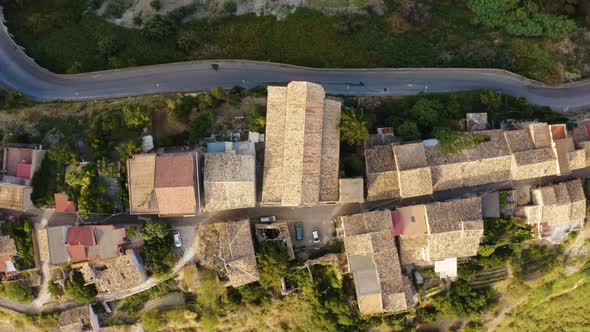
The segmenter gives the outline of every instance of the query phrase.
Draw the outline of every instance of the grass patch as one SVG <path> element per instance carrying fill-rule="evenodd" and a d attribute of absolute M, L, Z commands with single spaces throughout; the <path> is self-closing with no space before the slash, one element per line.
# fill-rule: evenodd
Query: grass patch
<path fill-rule="evenodd" d="M 590 324 L 590 316 L 585 314 L 590 303 L 590 273 L 587 265 L 585 269 L 568 277 L 560 276 L 540 287 L 534 289 L 525 303 L 513 309 L 496 330 L 500 331 L 555 331 L 559 330 L 578 331 L 585 330 Z"/>

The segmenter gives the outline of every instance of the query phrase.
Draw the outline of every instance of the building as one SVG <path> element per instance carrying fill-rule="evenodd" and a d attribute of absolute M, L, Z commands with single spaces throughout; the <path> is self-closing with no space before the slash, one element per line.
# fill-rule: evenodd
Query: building
<path fill-rule="evenodd" d="M 289 231 L 289 227 L 286 221 L 277 221 L 270 223 L 257 223 L 255 226 L 255 235 L 258 243 L 266 242 L 270 242 L 274 243 L 279 247 L 285 248 L 290 259 L 295 259 L 295 255 L 294 250 L 292 245 L 291 236 Z"/>
<path fill-rule="evenodd" d="M 17 251 L 14 239 L 7 235 L 0 235 L 0 272 L 8 275 L 15 274 L 18 272 L 13 262 L 13 257 L 17 255 Z"/>
<path fill-rule="evenodd" d="M 58 324 L 60 332 L 98 332 L 100 328 L 98 319 L 90 304 L 77 307 L 61 311 L 58 320 Z"/>
<path fill-rule="evenodd" d="M 397 169 L 393 153 L 393 145 L 382 145 L 371 148 L 365 149 L 366 172 L 367 182 L 367 200 L 371 201 L 376 200 L 395 199 L 400 197 L 400 193 L 398 175 Z"/>
<path fill-rule="evenodd" d="M 362 314 L 377 314 L 387 312 L 393 312 L 405 310 L 413 305 L 413 292 L 410 281 L 407 277 L 402 275 L 400 263 L 393 234 L 392 215 L 390 211 L 375 211 L 355 215 L 340 217 L 339 233 L 343 236 L 349 271 L 353 276 L 359 309 Z"/>
<path fill-rule="evenodd" d="M 118 291 L 125 291 L 131 289 L 140 285 L 148 279 L 147 274 L 143 266 L 140 262 L 132 249 L 127 249 L 123 255 L 107 259 L 99 259 L 78 264 L 73 265 L 73 268 L 79 269 L 83 276 L 87 284 L 94 284 L 99 293 L 110 293 Z"/>
<path fill-rule="evenodd" d="M 259 280 L 259 274 L 256 267 L 257 264 L 252 237 L 250 223 L 247 219 L 233 222 L 221 222 L 205 224 L 201 224 L 197 231 L 197 257 L 199 257 L 201 265 L 217 272 L 221 281 L 227 286 L 238 287 Z"/>
<path fill-rule="evenodd" d="M 397 208 L 394 212 L 394 227 L 400 238 L 400 252 L 402 265 L 431 266 L 450 258 L 462 258 L 476 255 L 483 234 L 482 203 L 480 196 L 443 202 L 438 202 Z M 453 275 L 452 270 L 447 267 L 447 274 Z M 453 273 L 456 275 L 456 264 Z"/>
<path fill-rule="evenodd" d="M 340 134 L 339 130 L 341 106 L 340 102 L 325 98 L 324 89 L 319 85 L 307 82 L 290 82 L 287 87 L 268 86 L 265 144 L 265 156 L 263 176 L 262 205 L 303 206 L 313 206 L 323 203 L 336 203 L 339 199 L 339 190 L 338 185 Z"/>
<path fill-rule="evenodd" d="M 3 172 L 2 182 L 18 185 L 30 186 L 34 174 L 40 167 L 46 151 L 42 150 L 42 146 L 30 144 L 9 144 L 4 149 Z"/>
<path fill-rule="evenodd" d="M 35 172 L 39 169 L 46 152 L 40 145 L 24 144 L 8 144 L 4 150 L 3 169 L 3 175 L 0 184 L 0 208 L 24 211 L 35 208 L 30 198 L 32 191 L 31 182 Z"/>
<path fill-rule="evenodd" d="M 412 197 L 432 194 L 433 190 L 431 169 L 428 164 L 426 159 L 425 146 L 421 143 L 410 143 L 412 144 L 393 145 L 393 150 L 396 166 L 401 198 L 408 197 Z"/>
<path fill-rule="evenodd" d="M 511 178 L 511 167 L 512 157 L 509 150 L 501 130 L 488 130 L 478 132 L 478 134 L 486 136 L 487 140 L 470 149 L 466 149 L 454 155 L 448 156 L 435 146 L 427 147 L 426 150 L 428 162 L 432 169 L 432 178 L 434 191 L 465 187 L 474 186 L 490 183 L 506 181 Z"/>
<path fill-rule="evenodd" d="M 200 214 L 199 157 L 197 151 L 159 154 L 143 154 L 135 155 L 127 161 L 130 210 L 131 214 L 157 214 L 161 216 L 192 216 Z"/>
<path fill-rule="evenodd" d="M 55 193 L 54 197 L 55 199 L 55 211 L 57 212 L 68 213 L 75 213 L 76 211 L 75 203 L 73 201 L 69 200 L 69 196 L 67 194 L 63 193 Z"/>
<path fill-rule="evenodd" d="M 339 181 L 339 199 L 339 203 L 343 204 L 352 203 L 360 203 L 364 202 L 364 182 L 363 178 L 341 178 Z"/>
<path fill-rule="evenodd" d="M 532 123 L 521 129 L 507 131 L 501 130 L 481 130 L 476 134 L 485 136 L 486 140 L 469 149 L 465 149 L 456 154 L 450 155 L 446 154 L 438 148 L 436 140 L 430 140 L 419 143 L 397 145 L 393 144 L 372 147 L 365 150 L 365 155 L 367 174 L 367 200 L 379 200 L 421 196 L 437 191 L 475 186 L 506 181 L 530 179 L 554 175 L 563 175 L 586 166 L 586 147 L 576 150 L 573 138 L 568 137 L 565 125 L 548 125 L 544 123 Z"/>
<path fill-rule="evenodd" d="M 571 181 L 559 183 L 537 188 L 532 191 L 533 204 L 516 208 L 516 215 L 525 219 L 532 228 L 534 235 L 540 238 L 544 238 L 554 242 L 559 242 L 571 231 L 578 230 L 583 227 L 586 215 L 586 201 L 581 179 L 577 179 Z"/>
<path fill-rule="evenodd" d="M 47 238 L 50 262 L 54 265 L 66 263 L 75 263 L 99 259 L 109 259 L 119 256 L 122 252 L 122 247 L 126 242 L 126 228 L 116 228 L 112 225 L 97 225 L 95 226 L 66 226 L 52 227 L 47 229 Z"/>
<path fill-rule="evenodd" d="M 254 207 L 256 204 L 256 191 L 255 156 L 254 143 L 246 142 L 238 142 L 234 144 L 228 141 L 229 145 L 225 145 L 226 150 L 213 149 L 220 152 L 208 152 L 204 158 L 204 200 L 206 211 L 214 211 Z"/>

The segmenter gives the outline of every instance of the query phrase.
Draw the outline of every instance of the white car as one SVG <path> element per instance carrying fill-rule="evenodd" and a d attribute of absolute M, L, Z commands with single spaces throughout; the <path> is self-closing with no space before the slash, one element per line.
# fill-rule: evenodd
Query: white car
<path fill-rule="evenodd" d="M 312 236 L 314 244 L 315 243 L 320 243 L 320 238 L 319 233 L 317 229 L 313 229 L 312 232 Z"/>
<path fill-rule="evenodd" d="M 182 246 L 181 237 L 179 233 L 180 232 L 174 232 L 173 235 L 174 243 L 175 247 L 180 248 Z"/>

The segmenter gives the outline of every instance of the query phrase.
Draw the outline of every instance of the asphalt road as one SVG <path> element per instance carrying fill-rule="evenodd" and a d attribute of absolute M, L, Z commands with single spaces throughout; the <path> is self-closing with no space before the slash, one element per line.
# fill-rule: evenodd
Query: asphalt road
<path fill-rule="evenodd" d="M 189 62 L 74 75 L 56 75 L 39 66 L 24 53 L 12 40 L 3 27 L 0 31 L 0 85 L 21 91 L 32 98 L 40 100 L 83 100 L 165 92 L 206 90 L 218 85 L 227 88 L 237 85 L 252 87 L 265 83 L 283 84 L 293 80 L 304 80 L 322 84 L 329 93 L 357 95 L 410 95 L 422 92 L 444 92 L 485 88 L 528 98 L 531 103 L 549 106 L 557 110 L 565 111 L 578 110 L 590 107 L 590 80 L 556 86 L 546 86 L 505 71 L 486 69 L 316 69 L 261 62 L 243 61 L 215 61 Z M 213 63 L 219 64 L 219 70 L 212 69 Z"/>

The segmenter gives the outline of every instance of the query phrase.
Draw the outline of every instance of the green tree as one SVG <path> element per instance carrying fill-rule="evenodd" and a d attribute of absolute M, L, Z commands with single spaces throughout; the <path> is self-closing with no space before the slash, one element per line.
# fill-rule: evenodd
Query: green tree
<path fill-rule="evenodd" d="M 189 142 L 192 144 L 196 144 L 200 142 L 207 134 L 211 128 L 212 125 L 215 118 L 215 114 L 211 111 L 201 111 L 190 121 L 189 128 Z"/>
<path fill-rule="evenodd" d="M 176 28 L 174 24 L 171 20 L 166 17 L 160 15 L 156 15 L 146 23 L 142 30 L 143 33 L 146 37 L 151 39 L 162 40 L 169 37 L 175 33 Z"/>
<path fill-rule="evenodd" d="M 274 292 L 279 293 L 281 289 L 281 279 L 287 275 L 289 271 L 289 258 L 286 249 L 282 247 L 277 247 L 273 242 L 263 242 L 260 249 L 256 254 L 258 263 L 258 270 L 260 274 L 260 278 L 259 282 L 261 286 Z"/>
<path fill-rule="evenodd" d="M 444 315 L 449 316 L 466 317 L 473 314 L 481 314 L 489 305 L 493 303 L 493 293 L 489 288 L 476 289 L 472 288 L 470 284 L 464 279 L 458 279 L 451 287 L 449 291 L 444 292 L 432 297 L 432 301 L 437 310 L 441 312 Z"/>
<path fill-rule="evenodd" d="M 481 92 L 480 96 L 480 100 L 482 104 L 486 107 L 488 111 L 497 111 L 500 107 L 502 103 L 502 95 L 492 90 L 485 90 Z"/>
<path fill-rule="evenodd" d="M 246 111 L 245 119 L 247 124 L 250 131 L 259 132 L 263 132 L 265 128 L 266 122 L 266 118 L 262 107 L 258 105 L 254 105 Z"/>
<path fill-rule="evenodd" d="M 111 56 L 119 52 L 123 48 L 123 44 L 116 36 L 108 35 L 101 38 L 98 43 L 97 46 L 99 52 L 102 56 L 107 57 Z"/>
<path fill-rule="evenodd" d="M 149 221 L 145 223 L 141 233 L 144 240 L 149 241 L 153 239 L 161 239 L 165 238 L 169 235 L 170 231 L 170 227 L 165 221 L 159 220 L 154 221 Z"/>
<path fill-rule="evenodd" d="M 0 285 L 0 294 L 5 297 L 11 300 L 23 303 L 31 302 L 33 298 L 32 293 L 32 289 L 26 285 L 23 281 L 19 280 L 4 282 Z"/>
<path fill-rule="evenodd" d="M 117 149 L 119 153 L 119 159 L 123 162 L 132 157 L 134 154 L 141 153 L 141 149 L 135 141 L 132 141 L 125 143 L 118 147 Z"/>
<path fill-rule="evenodd" d="M 77 270 L 73 270 L 69 279 L 65 283 L 64 291 L 67 296 L 78 303 L 85 304 L 91 303 L 95 298 L 97 296 L 97 292 L 96 288 L 93 284 L 85 285 L 85 281 L 81 272 Z"/>
<path fill-rule="evenodd" d="M 396 128 L 396 132 L 398 136 L 399 136 L 405 141 L 409 141 L 416 140 L 421 138 L 421 134 L 416 123 L 412 121 L 405 121 L 400 125 Z"/>
<path fill-rule="evenodd" d="M 44 15 L 40 13 L 32 13 L 31 15 L 26 18 L 26 22 L 25 24 L 28 29 L 34 34 L 39 34 L 46 31 L 47 30 L 50 23 Z"/>
<path fill-rule="evenodd" d="M 189 52 L 197 46 L 197 36 L 195 32 L 188 30 L 182 30 L 178 35 L 176 41 L 176 45 L 178 49 L 188 53 Z"/>
<path fill-rule="evenodd" d="M 159 11 L 162 7 L 161 1 L 159 0 L 152 0 L 150 3 L 150 5 L 154 10 Z"/>
<path fill-rule="evenodd" d="M 422 98 L 419 98 L 414 105 L 411 110 L 420 126 L 424 127 L 431 128 L 440 124 L 441 120 L 445 118 L 444 107 L 438 100 Z"/>
<path fill-rule="evenodd" d="M 353 109 L 349 109 L 342 112 L 341 117 L 341 122 L 339 127 L 341 134 L 341 140 L 352 146 L 360 145 L 368 139 L 369 135 L 365 114 L 361 111 Z"/>
<path fill-rule="evenodd" d="M 150 118 L 148 110 L 145 107 L 138 104 L 129 104 L 122 107 L 123 118 L 127 126 L 133 128 L 141 128 L 149 124 Z"/>
<path fill-rule="evenodd" d="M 502 28 L 508 33 L 515 36 L 560 38 L 577 28 L 575 22 L 565 16 L 548 14 L 541 9 L 538 5 L 531 1 L 509 0 L 469 0 L 467 4 L 474 14 L 474 23 L 481 24 L 494 28 Z"/>

